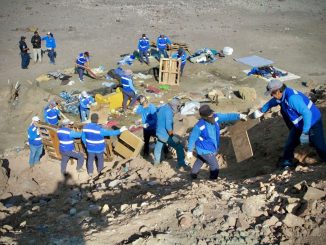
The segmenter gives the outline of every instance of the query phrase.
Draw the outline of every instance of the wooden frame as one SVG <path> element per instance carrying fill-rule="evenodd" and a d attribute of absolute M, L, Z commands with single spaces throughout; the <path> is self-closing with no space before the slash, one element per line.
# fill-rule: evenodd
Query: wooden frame
<path fill-rule="evenodd" d="M 144 143 L 140 138 L 129 131 L 125 131 L 121 133 L 122 134 L 118 137 L 118 141 L 115 145 L 114 151 L 121 156 L 126 159 L 135 157 L 139 155 L 141 150 L 142 150 Z"/>
<path fill-rule="evenodd" d="M 159 84 L 178 85 L 179 85 L 180 76 L 181 62 L 180 60 L 175 59 L 161 58 L 160 61 L 159 80 Z"/>

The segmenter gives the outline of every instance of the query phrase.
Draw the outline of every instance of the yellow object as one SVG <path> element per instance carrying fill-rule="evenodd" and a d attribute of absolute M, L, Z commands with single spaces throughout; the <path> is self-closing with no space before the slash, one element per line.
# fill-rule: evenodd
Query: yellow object
<path fill-rule="evenodd" d="M 96 94 L 95 97 L 95 101 L 99 104 L 109 104 L 109 108 L 111 111 L 122 107 L 123 98 L 123 94 L 122 93 L 121 88 L 117 88 L 116 91 L 116 92 L 103 96 L 100 94 Z"/>

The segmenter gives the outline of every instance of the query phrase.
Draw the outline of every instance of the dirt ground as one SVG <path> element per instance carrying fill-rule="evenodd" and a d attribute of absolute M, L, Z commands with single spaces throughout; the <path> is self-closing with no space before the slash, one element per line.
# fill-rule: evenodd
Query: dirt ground
<path fill-rule="evenodd" d="M 131 53 L 136 49 L 138 38 L 145 32 L 152 42 L 162 33 L 170 37 L 172 41 L 187 43 L 191 51 L 207 47 L 219 50 L 226 46 L 234 48 L 234 54 L 207 65 L 187 63 L 180 85 L 164 93 L 161 98 L 150 95 L 150 100 L 156 104 L 167 101 L 174 95 L 202 96 L 213 89 L 236 91 L 239 87 L 250 87 L 256 89 L 257 97 L 255 101 L 244 101 L 233 94 L 231 99 L 221 99 L 215 109 L 220 112 L 236 112 L 247 113 L 251 109 L 260 107 L 268 98 L 263 97 L 267 81 L 253 77 L 248 77 L 241 71 L 249 68 L 236 62 L 235 58 L 251 55 L 258 55 L 274 61 L 276 66 L 300 76 L 300 79 L 286 82 L 286 84 L 301 91 L 308 92 L 311 88 L 302 86 L 302 82 L 311 82 L 316 86 L 326 83 L 326 2 L 322 0 L 222 0 L 188 1 L 128 0 L 124 1 L 104 0 L 60 0 L 54 1 L 32 0 L 2 0 L 0 12 L 0 54 L 0 84 L 2 88 L 0 92 L 0 135 L 3 140 L 0 146 L 1 157 L 11 170 L 7 189 L 1 199 L 3 205 L 11 200 L 10 208 L 1 207 L 1 233 L 5 232 L 4 225 L 9 224 L 13 228 L 1 242 L 7 243 L 32 244 L 101 244 L 104 240 L 111 244 L 146 244 L 138 239 L 145 239 L 148 244 L 169 244 L 166 237 L 157 242 L 152 239 L 160 234 L 171 234 L 177 244 L 223 244 L 215 240 L 213 230 L 219 230 L 220 223 L 215 223 L 231 211 L 229 203 L 215 198 L 218 191 L 232 192 L 231 184 L 240 185 L 255 178 L 256 184 L 244 186 L 258 190 L 259 180 L 268 183 L 271 175 L 280 174 L 276 165 L 282 152 L 282 148 L 287 135 L 287 129 L 281 118 L 273 116 L 249 131 L 255 156 L 240 164 L 236 162 L 229 134 L 222 135 L 221 148 L 221 183 L 206 182 L 207 169 L 201 172 L 198 184 L 202 189 L 215 193 L 207 197 L 209 205 L 202 200 L 204 195 L 190 180 L 187 174 L 174 170 L 174 160 L 169 159 L 163 167 L 153 170 L 149 161 L 138 158 L 130 162 L 128 177 L 123 171 L 125 163 L 116 158 L 118 168 L 110 172 L 113 163 L 109 163 L 103 181 L 89 182 L 86 173 L 76 174 L 73 167 L 69 165 L 70 179 L 64 179 L 59 172 L 59 163 L 44 156 L 40 165 L 32 170 L 28 167 L 28 150 L 25 145 L 27 128 L 33 115 L 41 115 L 47 100 L 56 96 L 62 91 L 90 90 L 102 88 L 105 81 L 87 78 L 83 85 L 74 73 L 71 79 L 76 82 L 74 86 L 60 85 L 60 81 L 36 82 L 38 75 L 73 67 L 76 56 L 86 50 L 91 53 L 91 67 L 104 66 L 106 70 L 115 68 L 121 54 Z M 36 27 L 42 37 L 50 30 L 56 39 L 58 56 L 55 65 L 50 64 L 46 55 L 41 63 L 34 64 L 32 60 L 27 70 L 20 69 L 20 58 L 18 44 L 21 35 L 26 36 L 27 45 L 31 49 L 30 39 Z M 184 232 L 177 224 L 181 216 L 178 210 L 187 213 L 199 203 L 204 203 L 207 207 L 206 219 L 197 221 Z M 92 209 L 91 205 L 102 205 L 107 203 L 111 210 L 106 216 L 85 214 L 69 220 L 71 207 L 77 207 L 77 212 Z M 312 244 L 323 244 L 293 230 L 284 237 L 277 237 L 275 233 L 285 234 L 275 228 L 274 237 L 265 244 L 289 240 L 304 243 L 306 238 Z M 325 190 L 323 185 L 325 168 L 317 161 L 317 166 L 302 164 L 309 167 L 309 186 L 313 183 Z M 101 192 L 101 183 L 109 183 L 116 179 L 120 181 L 119 188 L 106 190 L 103 197 L 88 196 L 88 192 Z M 136 73 L 141 72 L 147 74 L 150 68 L 158 65 L 157 61 L 151 59 L 151 66 L 142 65 L 137 61 L 130 67 Z M 10 89 L 18 80 L 21 85 L 18 100 L 9 104 Z M 305 172 L 295 171 L 285 188 L 305 179 Z M 67 201 L 76 188 L 83 194 L 79 206 Z M 134 123 L 136 116 L 115 118 L 121 126 Z M 307 222 L 318 223 L 319 229 L 325 222 L 325 211 L 319 211 L 321 221 L 304 217 Z M 144 80 L 145 84 L 157 86 L 154 79 Z M 318 105 L 323 111 L 325 125 L 325 102 Z M 220 213 L 213 214 L 219 201 L 221 208 Z M 128 204 L 127 213 L 120 210 L 122 204 Z M 143 165 L 149 174 L 139 173 Z M 139 78 L 134 83 L 142 91 Z M 63 231 L 61 225 L 75 228 Z M 200 243 L 204 237 L 212 237 L 204 243 Z M 71 240 L 65 240 L 69 233 L 73 234 Z M 240 186 L 234 196 L 242 193 Z M 137 179 L 129 178 L 137 172 Z M 323 198 L 316 203 L 323 205 Z M 251 224 L 264 222 L 259 219 Z M 285 189 L 279 189 L 277 193 L 283 193 Z M 55 221 L 61 226 L 52 226 Z M 20 226 L 25 219 L 27 225 Z M 254 244 L 255 240 L 250 240 L 248 244 Z M 137 208 L 131 208 L 137 202 Z M 311 225 L 310 230 L 317 227 Z"/>

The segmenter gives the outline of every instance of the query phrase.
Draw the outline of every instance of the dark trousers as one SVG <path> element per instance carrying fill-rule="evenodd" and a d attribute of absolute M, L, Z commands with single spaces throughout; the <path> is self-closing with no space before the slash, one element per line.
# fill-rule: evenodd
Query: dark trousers
<path fill-rule="evenodd" d="M 160 59 L 163 54 L 164 59 L 165 58 L 169 58 L 168 54 L 166 49 L 159 49 L 158 51 L 159 59 Z"/>
<path fill-rule="evenodd" d="M 186 64 L 187 63 L 181 63 L 180 72 L 180 76 L 184 75 L 183 74 L 184 68 Z"/>
<path fill-rule="evenodd" d="M 103 152 L 99 153 L 88 152 L 87 164 L 87 168 L 88 174 L 93 174 L 93 163 L 95 159 L 96 157 L 97 159 L 97 170 L 99 174 L 103 169 L 104 167 L 104 159 Z"/>
<path fill-rule="evenodd" d="M 144 62 L 144 56 L 146 61 L 146 63 L 149 64 L 148 51 L 147 50 L 145 51 L 140 50 L 139 53 L 139 59 L 141 63 Z"/>
<path fill-rule="evenodd" d="M 48 56 L 50 59 L 50 63 L 55 64 L 55 50 L 53 49 L 49 49 L 48 52 Z"/>
<path fill-rule="evenodd" d="M 216 154 L 205 154 L 203 155 L 197 155 L 197 158 L 193 166 L 192 171 L 193 174 L 197 174 L 200 170 L 203 164 L 206 163 L 209 165 L 210 171 L 214 171 L 219 169 L 218 162 L 216 158 Z"/>
<path fill-rule="evenodd" d="M 326 161 L 326 146 L 324 137 L 322 119 L 320 119 L 310 128 L 309 133 L 309 140 L 310 142 L 316 150 L 320 158 L 324 161 Z M 294 151 L 296 147 L 300 144 L 300 137 L 302 133 L 302 131 L 293 126 L 290 130 L 287 141 L 284 148 L 283 159 L 284 160 L 288 160 L 292 163 L 294 156 Z"/>
<path fill-rule="evenodd" d="M 129 99 L 131 100 L 129 106 L 130 107 L 134 107 L 132 106 L 136 103 L 137 97 L 134 91 L 127 92 L 123 91 L 123 109 L 126 110 L 127 108 L 127 103 Z"/>
<path fill-rule="evenodd" d="M 30 62 L 30 57 L 28 53 L 21 53 L 21 68 L 23 69 L 27 69 Z"/>
<path fill-rule="evenodd" d="M 60 152 L 61 156 L 62 156 L 61 163 L 61 172 L 63 175 L 66 171 L 67 164 L 69 159 L 72 158 L 77 159 L 77 165 L 76 169 L 78 170 L 82 168 L 84 160 L 84 157 L 82 153 L 73 151 L 69 151 L 65 152 Z"/>
<path fill-rule="evenodd" d="M 83 80 L 84 72 L 85 69 L 81 67 L 78 66 L 77 69 L 77 71 L 79 75 L 79 79 L 82 80 Z"/>
<path fill-rule="evenodd" d="M 143 153 L 145 157 L 146 156 L 149 155 L 149 145 L 150 137 L 156 137 L 156 130 L 154 129 L 143 129 L 144 145 L 144 149 Z"/>

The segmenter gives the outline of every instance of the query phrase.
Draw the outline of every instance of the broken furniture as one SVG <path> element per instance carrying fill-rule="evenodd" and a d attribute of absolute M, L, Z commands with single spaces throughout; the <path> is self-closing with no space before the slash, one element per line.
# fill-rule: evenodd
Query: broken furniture
<path fill-rule="evenodd" d="M 235 154 L 237 161 L 237 162 L 241 162 L 253 156 L 253 153 L 249 137 L 248 136 L 248 130 L 258 124 L 260 120 L 258 119 L 248 119 L 248 121 L 239 121 L 229 128 L 230 136 L 231 134 L 231 139 Z"/>
<path fill-rule="evenodd" d="M 40 132 L 40 136 L 41 136 L 45 151 L 49 156 L 50 158 L 54 159 L 61 160 L 61 155 L 59 149 L 59 140 L 57 136 L 57 131 L 59 127 L 47 124 L 47 123 L 40 122 L 37 126 Z M 112 143 L 110 138 L 109 137 L 105 137 L 106 148 L 104 154 L 104 160 L 107 161 L 112 161 L 113 159 Z M 86 152 L 83 144 L 81 139 L 74 139 L 75 150 L 78 152 L 82 152 L 86 158 Z M 82 130 L 83 125 L 81 124 L 74 124 L 72 129 L 77 132 L 81 132 Z"/>
<path fill-rule="evenodd" d="M 125 131 L 121 133 L 121 134 L 118 138 L 118 142 L 116 142 L 114 149 L 115 152 L 122 157 L 126 159 L 131 158 L 138 156 L 144 144 L 143 140 L 129 131 Z"/>
<path fill-rule="evenodd" d="M 159 84 L 178 85 L 179 85 L 180 75 L 181 61 L 176 59 L 162 58 L 160 60 L 159 79 Z"/>

